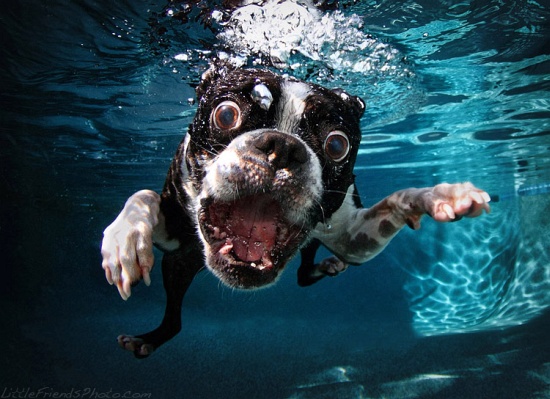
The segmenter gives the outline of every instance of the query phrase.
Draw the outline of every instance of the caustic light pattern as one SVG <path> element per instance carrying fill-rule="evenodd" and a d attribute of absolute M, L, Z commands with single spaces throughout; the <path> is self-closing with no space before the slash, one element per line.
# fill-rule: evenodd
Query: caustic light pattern
<path fill-rule="evenodd" d="M 547 221 L 536 224 L 528 222 L 538 215 L 547 214 L 549 205 L 542 195 L 518 199 L 518 207 L 499 208 L 498 204 L 494 205 L 495 212 L 488 217 L 465 224 L 464 228 L 443 229 L 439 226 L 426 223 L 424 227 L 433 230 L 427 234 L 437 240 L 446 234 L 441 253 L 430 253 L 428 248 L 437 248 L 437 244 L 425 246 L 426 256 L 433 258 L 433 262 L 409 263 L 405 267 L 412 277 L 405 288 L 409 295 L 414 327 L 417 332 L 424 335 L 477 331 L 522 324 L 541 313 L 550 304 L 550 258 L 544 244 L 549 242 L 550 229 Z"/>

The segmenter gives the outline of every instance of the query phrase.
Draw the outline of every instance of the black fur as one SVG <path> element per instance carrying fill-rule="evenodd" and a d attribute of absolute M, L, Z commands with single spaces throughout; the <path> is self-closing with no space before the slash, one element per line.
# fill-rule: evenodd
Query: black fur
<path fill-rule="evenodd" d="M 282 95 L 281 86 L 286 78 L 266 70 L 254 69 L 236 69 L 226 64 L 219 64 L 203 75 L 202 81 L 196 90 L 198 98 L 198 110 L 188 130 L 189 142 L 184 138 L 180 144 L 169 169 L 161 198 L 161 210 L 165 218 L 166 228 L 169 238 L 178 240 L 180 245 L 177 250 L 165 253 L 162 264 L 164 285 L 167 293 L 167 303 L 165 315 L 161 325 L 153 331 L 136 337 L 151 349 L 155 349 L 174 336 L 181 328 L 181 305 L 185 292 L 196 274 L 204 265 L 203 248 L 204 244 L 200 238 L 194 214 L 197 204 L 188 191 L 191 187 L 195 194 L 201 191 L 208 164 L 241 134 L 259 129 L 269 129 L 266 134 L 253 141 L 251 152 L 254 159 L 260 158 L 273 148 L 277 148 L 277 157 L 270 167 L 277 169 L 299 169 L 304 167 L 308 153 L 303 147 L 303 142 L 316 154 L 322 169 L 322 191 L 319 199 L 309 212 L 309 217 L 294 241 L 288 240 L 292 252 L 281 253 L 283 268 L 288 258 L 302 247 L 302 261 L 298 274 L 299 285 L 310 285 L 321 278 L 313 275 L 315 254 L 321 243 L 317 240 L 308 241 L 308 230 L 332 215 L 342 204 L 346 191 L 354 180 L 353 169 L 361 137 L 359 126 L 359 121 L 364 111 L 364 103 L 356 97 L 350 96 L 340 90 L 332 90 L 310 84 L 311 90 L 295 132 L 278 133 L 274 124 L 278 111 L 276 105 L 264 110 L 258 103 L 251 100 L 250 93 L 259 82 L 265 85 L 273 96 L 273 104 L 278 104 Z M 212 124 L 211 115 L 217 104 L 230 99 L 239 105 L 242 113 L 242 125 L 237 129 L 223 131 Z M 348 135 L 351 148 L 346 160 L 335 163 L 324 154 L 323 144 L 327 135 L 334 130 L 344 131 Z M 241 278 L 241 285 L 255 287 L 270 283 L 275 277 L 264 272 L 250 271 L 250 275 L 244 267 L 235 278 Z M 143 357 L 143 350 L 139 348 L 135 350 L 136 356 Z M 185 169 L 189 175 L 184 176 Z M 200 204 L 206 208 L 208 204 Z"/>

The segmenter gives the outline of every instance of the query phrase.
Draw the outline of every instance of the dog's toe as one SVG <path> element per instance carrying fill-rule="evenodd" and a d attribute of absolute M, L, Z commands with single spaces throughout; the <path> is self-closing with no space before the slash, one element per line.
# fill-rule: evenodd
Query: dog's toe
<path fill-rule="evenodd" d="M 153 353 L 154 349 L 153 345 L 146 343 L 142 338 L 126 335 L 120 335 L 117 339 L 119 346 L 126 350 L 133 352 L 137 358 L 144 358 L 148 356 Z"/>
<path fill-rule="evenodd" d="M 432 209 L 430 213 L 435 220 L 440 222 L 444 222 L 460 220 L 463 216 L 468 217 L 476 217 L 481 215 L 484 211 L 490 213 L 490 205 L 489 207 L 490 198 L 487 193 L 477 188 L 470 183 L 456 184 L 447 184 L 443 183 L 434 187 L 432 201 Z"/>
<path fill-rule="evenodd" d="M 328 276 L 335 276 L 341 273 L 347 269 L 347 264 L 346 264 L 336 257 L 334 256 L 322 260 L 318 267 L 318 271 Z"/>

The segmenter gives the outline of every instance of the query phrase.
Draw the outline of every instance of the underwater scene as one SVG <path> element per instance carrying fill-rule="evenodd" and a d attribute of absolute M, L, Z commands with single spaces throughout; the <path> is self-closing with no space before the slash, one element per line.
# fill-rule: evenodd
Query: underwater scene
<path fill-rule="evenodd" d="M 217 0 L 156 1 L 148 0 L 18 0 L 3 3 L 0 13 L 0 104 L 0 241 L 2 246 L 1 315 L 0 398 L 265 398 L 270 399 L 351 398 L 550 398 L 550 3 L 546 0 L 407 0 L 398 2 L 387 0 Z M 240 66 L 266 69 L 361 97 L 366 105 L 361 121 L 361 141 L 354 171 L 361 202 L 367 208 L 400 189 L 470 181 L 491 195 L 491 213 L 442 225 L 425 216 L 418 231 L 405 227 L 375 259 L 308 287 L 298 287 L 296 273 L 301 257 L 293 258 L 275 286 L 245 292 L 225 286 L 207 269 L 198 274 L 183 300 L 182 331 L 144 360 L 119 347 L 116 336 L 153 330 L 163 318 L 165 303 L 161 266 L 162 252 L 156 248 L 150 286 L 137 284 L 126 302 L 105 278 L 100 249 L 104 229 L 116 218 L 130 195 L 143 188 L 161 192 L 170 163 L 197 110 L 195 88 L 213 60 L 224 60 Z M 317 259 L 331 255 L 321 248 Z"/>

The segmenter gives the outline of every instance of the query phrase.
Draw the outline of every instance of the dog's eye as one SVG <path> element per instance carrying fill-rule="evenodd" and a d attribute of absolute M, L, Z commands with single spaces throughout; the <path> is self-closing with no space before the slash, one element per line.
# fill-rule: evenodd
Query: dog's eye
<path fill-rule="evenodd" d="M 347 135 L 340 131 L 334 131 L 329 134 L 325 140 L 324 145 L 324 150 L 327 156 L 332 160 L 336 162 L 342 161 L 348 154 L 350 149 L 349 142 Z"/>
<path fill-rule="evenodd" d="M 223 130 L 227 130 L 235 128 L 241 125 L 241 112 L 239 106 L 235 102 L 231 101 L 224 101 L 217 106 L 212 114 L 212 120 L 215 126 L 219 129 Z"/>

